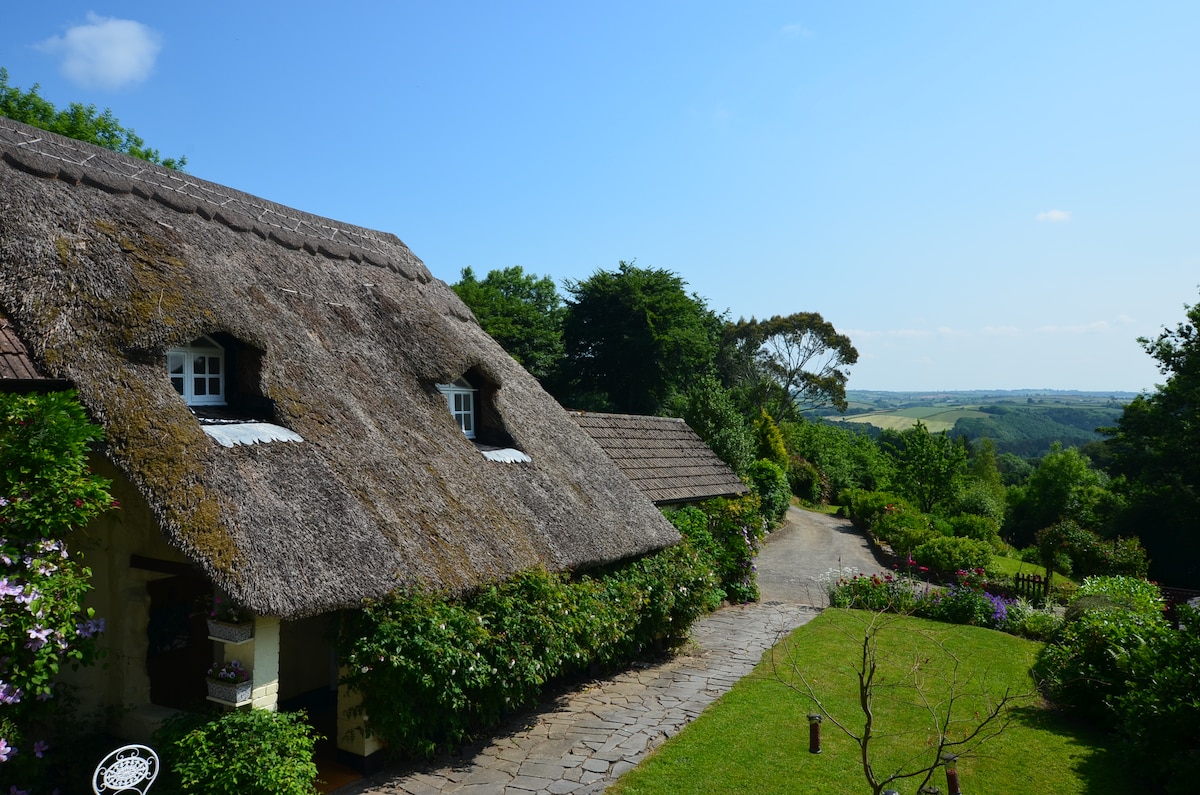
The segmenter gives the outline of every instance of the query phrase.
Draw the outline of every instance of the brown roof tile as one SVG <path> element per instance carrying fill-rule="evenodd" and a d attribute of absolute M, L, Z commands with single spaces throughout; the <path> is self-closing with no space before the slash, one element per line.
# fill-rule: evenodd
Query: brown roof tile
<path fill-rule="evenodd" d="M 735 474 L 700 438 L 682 419 L 674 418 L 582 412 L 569 412 L 576 421 L 614 461 L 620 470 L 654 502 L 659 505 L 734 496 L 746 493 L 748 489 Z"/>

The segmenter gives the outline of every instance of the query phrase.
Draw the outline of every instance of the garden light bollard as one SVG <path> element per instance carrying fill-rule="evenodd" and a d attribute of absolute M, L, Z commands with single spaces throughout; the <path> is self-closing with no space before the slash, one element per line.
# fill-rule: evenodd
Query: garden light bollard
<path fill-rule="evenodd" d="M 822 750 L 821 743 L 820 727 L 823 720 L 821 714 L 808 714 L 807 717 L 809 722 L 810 732 L 809 752 L 813 754 L 820 754 Z"/>
<path fill-rule="evenodd" d="M 945 754 L 942 758 L 946 765 L 946 772 L 948 795 L 962 795 L 959 783 L 957 769 L 956 765 L 958 756 L 951 754 Z"/>

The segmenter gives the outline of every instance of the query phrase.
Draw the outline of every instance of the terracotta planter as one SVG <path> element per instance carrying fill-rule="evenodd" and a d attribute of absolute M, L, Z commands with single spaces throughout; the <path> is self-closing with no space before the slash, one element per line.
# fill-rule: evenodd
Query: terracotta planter
<path fill-rule="evenodd" d="M 252 620 L 239 623 L 231 623 L 208 618 L 207 623 L 210 638 L 233 644 L 242 643 L 252 639 L 254 635 L 254 624 Z"/>
<path fill-rule="evenodd" d="M 231 682 L 207 679 L 208 697 L 224 703 L 234 705 L 250 702 L 253 688 L 253 681 L 237 682 Z"/>

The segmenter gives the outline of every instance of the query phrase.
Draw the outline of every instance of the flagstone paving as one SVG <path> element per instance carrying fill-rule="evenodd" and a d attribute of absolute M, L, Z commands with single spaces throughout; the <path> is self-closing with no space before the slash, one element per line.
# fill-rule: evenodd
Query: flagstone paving
<path fill-rule="evenodd" d="M 338 795 L 594 795 L 601 792 L 669 737 L 678 733 L 716 699 L 753 670 L 764 652 L 784 635 L 819 614 L 823 590 L 812 584 L 833 563 L 873 568 L 874 561 L 858 536 L 842 531 L 844 522 L 791 510 L 787 532 L 770 542 L 759 560 L 760 576 L 773 584 L 763 588 L 765 602 L 726 607 L 695 622 L 689 642 L 679 654 L 660 664 L 643 665 L 563 694 L 541 710 L 515 718 L 490 739 L 464 749 L 459 756 L 416 769 L 390 769 L 337 790 Z M 806 554 L 801 547 L 807 543 L 821 547 Z"/>

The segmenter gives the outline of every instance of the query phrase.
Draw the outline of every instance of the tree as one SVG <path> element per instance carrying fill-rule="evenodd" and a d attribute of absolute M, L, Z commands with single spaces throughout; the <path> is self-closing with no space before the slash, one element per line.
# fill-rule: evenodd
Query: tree
<path fill-rule="evenodd" d="M 641 414 L 657 414 L 674 394 L 686 393 L 696 378 L 713 371 L 722 321 L 699 296 L 686 293 L 684 280 L 668 270 L 638 267 L 622 260 L 616 272 L 600 270 L 582 282 L 567 281 L 568 302 L 564 333 L 566 352 L 564 371 L 567 386 L 559 400 L 579 408 Z"/>
<path fill-rule="evenodd" d="M 1152 560 L 1151 574 L 1161 580 L 1184 585 L 1200 581 L 1200 420 L 1200 316 L 1200 305 L 1185 306 L 1186 319 L 1173 329 L 1165 328 L 1155 339 L 1139 338 L 1139 343 L 1156 361 L 1166 381 L 1152 393 L 1140 395 L 1127 405 L 1115 428 L 1108 430 L 1113 457 L 1109 471 L 1130 503 L 1118 520 L 1118 530 L 1139 534 Z"/>
<path fill-rule="evenodd" d="M 943 432 L 934 434 L 918 420 L 912 427 L 901 432 L 885 431 L 880 438 L 880 446 L 896 463 L 896 483 L 902 495 L 914 501 L 922 512 L 929 513 L 937 506 L 953 496 L 957 478 L 964 473 L 967 455 L 963 446 Z"/>
<path fill-rule="evenodd" d="M 844 368 L 857 362 L 858 354 L 848 337 L 840 333 L 818 313 L 799 312 L 786 316 L 774 316 L 767 320 L 740 320 L 726 328 L 726 342 L 736 351 L 729 358 L 741 371 L 734 374 L 758 403 L 780 421 L 797 418 L 800 410 L 832 405 L 843 412 L 846 408 L 845 386 L 848 376 Z"/>
<path fill-rule="evenodd" d="M 1107 488 L 1108 478 L 1104 473 L 1092 468 L 1089 459 L 1074 448 L 1063 448 L 1060 443 L 1055 443 L 1048 454 L 1044 456 L 1023 486 L 1010 489 L 1009 514 L 1006 531 L 1018 546 L 1029 544 L 1037 530 L 1068 520 L 1095 532 L 1103 527 L 1112 509 L 1112 500 Z"/>
<path fill-rule="evenodd" d="M 754 442 L 751 431 L 743 415 L 739 413 L 729 393 L 713 375 L 705 375 L 699 377 L 683 396 L 669 405 L 670 412 L 681 416 L 685 421 L 712 450 L 723 461 L 737 474 L 743 475 L 754 459 Z"/>
<path fill-rule="evenodd" d="M 146 146 L 144 141 L 130 128 L 122 127 L 109 108 L 100 113 L 94 105 L 70 104 L 65 110 L 59 110 L 51 103 L 39 95 L 39 87 L 36 83 L 28 92 L 8 83 L 9 76 L 7 70 L 0 66 L 0 115 L 32 126 L 181 171 L 187 164 L 186 155 L 175 158 L 162 158 L 158 150 Z"/>
<path fill-rule="evenodd" d="M 518 265 L 500 270 L 491 270 L 481 282 L 470 267 L 463 268 L 459 282 L 450 286 L 475 314 L 482 328 L 498 342 L 507 352 L 545 385 L 557 372 L 564 354 L 563 327 L 566 309 L 551 278 L 528 274 Z"/>

